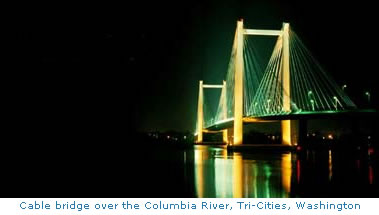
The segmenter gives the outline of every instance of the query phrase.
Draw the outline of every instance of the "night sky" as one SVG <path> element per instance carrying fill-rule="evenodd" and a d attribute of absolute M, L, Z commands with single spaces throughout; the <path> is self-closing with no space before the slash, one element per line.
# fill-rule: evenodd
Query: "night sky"
<path fill-rule="evenodd" d="M 291 26 L 319 61 L 341 86 L 347 84 L 347 91 L 357 105 L 364 104 L 364 92 L 370 89 L 372 101 L 376 100 L 377 80 L 374 76 L 377 71 L 377 34 L 376 8 L 372 2 L 354 1 L 345 1 L 339 4 L 328 1 L 276 1 L 272 0 L 258 1 L 216 1 L 153 1 L 149 2 L 129 1 L 122 3 L 65 3 L 21 5 L 15 6 L 6 21 L 13 27 L 9 34 L 15 39 L 10 56 L 12 65 L 9 80 L 11 87 L 7 91 L 12 94 L 14 108 L 17 112 L 15 125 L 30 131 L 30 136 L 47 138 L 46 133 L 53 137 L 78 135 L 83 139 L 99 137 L 107 138 L 112 137 L 122 138 L 137 131 L 165 131 L 169 130 L 186 131 L 193 131 L 196 117 L 198 81 L 203 79 L 206 83 L 215 84 L 221 83 L 225 75 L 230 54 L 236 23 L 239 18 L 243 18 L 246 27 L 255 28 L 280 29 L 283 21 L 290 22 Z"/>
<path fill-rule="evenodd" d="M 207 1 L 122 1 L 123 3 L 93 1 L 85 3 L 52 1 L 40 3 L 33 2 L 29 3 L 16 2 L 11 6 L 4 6 L 5 15 L 3 21 L 8 29 L 1 32 L 11 39 L 2 40 L 6 47 L 3 68 L 3 106 L 10 108 L 2 112 L 6 119 L 3 133 L 8 137 L 3 141 L 0 159 L 3 183 L 1 189 L 3 196 L 28 197 L 32 196 L 53 197 L 93 196 L 103 197 L 115 192 L 124 196 L 152 196 L 152 192 L 161 197 L 166 191 L 180 191 L 173 184 L 182 188 L 187 186 L 177 181 L 183 168 L 179 163 L 157 162 L 156 156 L 170 157 L 174 154 L 158 154 L 139 138 L 139 132 L 154 131 L 193 131 L 195 126 L 199 79 L 211 84 L 219 84 L 224 79 L 230 55 L 237 20 L 243 17 L 246 28 L 280 29 L 283 21 L 290 22 L 293 29 L 324 67 L 340 85 L 347 84 L 347 92 L 358 106 L 366 107 L 364 91 L 370 90 L 372 101 L 378 105 L 377 72 L 377 7 L 373 1 L 343 1 L 343 4 L 331 3 L 335 1 L 276 1 L 272 0 L 256 1 L 221 0 Z"/>

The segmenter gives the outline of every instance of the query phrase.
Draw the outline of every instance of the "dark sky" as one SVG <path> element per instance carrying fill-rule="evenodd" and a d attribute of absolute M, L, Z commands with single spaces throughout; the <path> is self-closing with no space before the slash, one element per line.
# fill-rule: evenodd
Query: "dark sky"
<path fill-rule="evenodd" d="M 153 1 L 149 2 L 125 1 L 121 3 L 65 3 L 21 5 L 15 6 L 6 21 L 13 27 L 9 34 L 16 40 L 11 55 L 13 64 L 9 79 L 12 86 L 8 93 L 15 93 L 14 99 L 17 103 L 18 117 L 25 122 L 23 126 L 34 129 L 32 133 L 49 131 L 53 134 L 86 134 L 82 137 L 103 133 L 107 136 L 127 135 L 129 131 L 174 130 L 185 131 L 194 129 L 197 103 L 198 81 L 203 80 L 207 83 L 220 83 L 225 76 L 237 19 L 244 18 L 245 26 L 252 28 L 267 28 L 280 29 L 283 21 L 290 22 L 293 28 L 320 62 L 333 76 L 340 85 L 347 83 L 349 92 L 356 103 L 362 102 L 363 92 L 370 89 L 374 101 L 377 92 L 374 88 L 377 81 L 375 77 L 377 60 L 375 53 L 377 49 L 376 14 L 374 3 L 359 1 L 345 1 L 339 4 L 328 1 L 276 1 L 272 0 L 258 1 L 238 1 L 234 0 L 196 1 Z"/>

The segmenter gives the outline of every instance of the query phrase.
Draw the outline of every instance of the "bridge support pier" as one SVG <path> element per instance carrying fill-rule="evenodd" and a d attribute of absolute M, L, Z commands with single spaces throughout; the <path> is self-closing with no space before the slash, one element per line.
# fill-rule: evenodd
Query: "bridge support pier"
<path fill-rule="evenodd" d="M 223 136 L 223 139 L 225 143 L 227 143 L 227 145 L 232 145 L 234 140 L 234 128 L 233 127 L 225 129 L 225 135 L 227 136 Z M 224 140 L 224 138 L 225 138 L 227 139 Z"/>
<path fill-rule="evenodd" d="M 228 129 L 224 129 L 223 132 L 223 142 L 227 144 L 229 143 L 228 136 Z"/>
<path fill-rule="evenodd" d="M 306 140 L 307 128 L 307 121 L 306 119 L 303 119 L 299 120 L 285 120 L 281 121 L 282 139 L 282 144 L 285 145 L 294 146 L 304 142 Z"/>
<path fill-rule="evenodd" d="M 292 145 L 297 145 L 299 138 L 299 120 L 283 120 L 281 121 L 282 139 L 282 144 L 285 145 L 294 146 Z"/>

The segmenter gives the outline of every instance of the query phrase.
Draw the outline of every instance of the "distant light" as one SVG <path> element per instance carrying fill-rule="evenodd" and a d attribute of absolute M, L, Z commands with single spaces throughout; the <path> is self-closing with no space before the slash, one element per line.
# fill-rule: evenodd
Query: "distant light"
<path fill-rule="evenodd" d="M 368 136 L 368 139 L 371 139 L 371 136 Z"/>
<path fill-rule="evenodd" d="M 184 136 L 184 140 L 185 139 L 188 137 Z"/>
<path fill-rule="evenodd" d="M 313 132 L 312 136 L 316 136 L 315 132 L 314 134 Z"/>
<path fill-rule="evenodd" d="M 170 136 L 167 136 L 167 139 L 170 139 Z"/>
<path fill-rule="evenodd" d="M 368 150 L 368 155 L 370 155 L 374 153 L 374 148 L 370 147 Z"/>
<path fill-rule="evenodd" d="M 368 102 L 370 102 L 370 94 L 367 90 L 367 92 L 365 92 L 366 97 L 367 95 Z"/>
<path fill-rule="evenodd" d="M 333 139 L 333 135 L 331 134 L 330 134 L 327 136 L 329 137 L 327 138 L 332 140 Z"/>
<path fill-rule="evenodd" d="M 312 91 L 308 91 L 308 95 L 310 95 L 314 93 Z"/>
<path fill-rule="evenodd" d="M 333 99 L 338 100 L 336 96 L 334 96 Z"/>
<path fill-rule="evenodd" d="M 324 135 L 322 138 L 323 139 L 325 139 Z"/>

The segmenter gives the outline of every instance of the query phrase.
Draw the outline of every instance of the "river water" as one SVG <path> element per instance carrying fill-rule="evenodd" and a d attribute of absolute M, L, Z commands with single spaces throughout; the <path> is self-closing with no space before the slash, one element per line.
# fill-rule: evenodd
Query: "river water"
<path fill-rule="evenodd" d="M 116 144 L 89 146 L 84 150 L 73 153 L 74 147 L 66 147 L 67 151 L 36 156 L 31 153 L 26 162 L 9 164 L 11 160 L 2 163 L 5 182 L 2 188 L 2 194 L 7 197 L 105 197 L 136 198 L 134 197 L 153 198 L 232 197 L 260 197 L 269 198 L 304 197 L 379 197 L 379 177 L 378 152 L 376 147 L 352 147 L 348 150 L 325 147 L 314 149 L 307 147 L 291 152 L 260 151 L 256 149 L 242 152 L 231 151 L 221 146 L 207 146 L 201 145 L 180 147 L 176 144 L 170 144 L 153 143 L 151 144 L 141 144 L 133 148 L 129 147 L 121 148 Z M 18 186 L 9 186 L 13 184 Z"/>
<path fill-rule="evenodd" d="M 185 186 L 185 197 L 246 197 L 253 198 L 257 197 L 270 198 L 305 197 L 379 197 L 377 159 L 373 148 L 350 151 L 323 149 L 314 150 L 306 149 L 294 152 L 272 152 L 266 151 L 248 152 L 230 152 L 225 147 L 203 146 L 195 146 L 191 149 L 173 152 L 164 159 L 173 160 L 183 163 L 183 175 L 175 174 L 177 178 L 173 184 Z"/>

